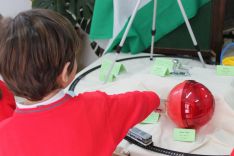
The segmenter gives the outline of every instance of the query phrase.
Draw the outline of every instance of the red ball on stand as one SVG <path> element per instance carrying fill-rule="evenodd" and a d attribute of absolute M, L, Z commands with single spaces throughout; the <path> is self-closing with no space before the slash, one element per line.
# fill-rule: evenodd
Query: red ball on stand
<path fill-rule="evenodd" d="M 202 126 L 208 122 L 212 117 L 214 112 L 215 102 L 214 103 L 214 98 L 211 92 L 202 84 L 192 80 L 187 80 L 175 86 L 171 91 L 168 97 L 167 102 L 167 113 L 168 115 L 177 125 L 178 126 L 182 128 L 198 128 Z"/>

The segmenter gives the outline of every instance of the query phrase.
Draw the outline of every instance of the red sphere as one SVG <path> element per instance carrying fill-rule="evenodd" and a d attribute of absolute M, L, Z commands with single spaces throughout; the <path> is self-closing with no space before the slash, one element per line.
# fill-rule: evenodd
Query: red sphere
<path fill-rule="evenodd" d="M 187 80 L 175 86 L 171 91 L 168 97 L 167 102 L 167 113 L 168 115 L 177 125 L 178 126 L 182 128 L 198 128 L 202 126 L 208 122 L 211 118 L 214 112 L 214 109 L 215 105 L 214 98 L 211 92 L 203 85 L 202 84 L 192 80 Z"/>

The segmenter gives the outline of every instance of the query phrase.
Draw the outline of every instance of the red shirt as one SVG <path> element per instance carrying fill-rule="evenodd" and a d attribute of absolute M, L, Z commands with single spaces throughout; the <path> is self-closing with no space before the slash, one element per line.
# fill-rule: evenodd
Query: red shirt
<path fill-rule="evenodd" d="M 157 95 L 152 92 L 131 92 L 123 94 L 113 95 L 108 95 L 102 92 L 90 92 L 81 94 L 73 98 L 68 95 L 66 95 L 61 99 L 49 105 L 44 106 L 40 106 L 36 108 L 24 109 L 17 109 L 12 117 L 0 123 L 0 156 L 110 156 L 113 152 L 118 144 L 124 137 L 130 128 L 144 119 L 159 105 L 160 101 Z"/>
<path fill-rule="evenodd" d="M 16 106 L 14 96 L 12 92 L 10 91 L 9 90 L 4 83 L 0 79 L 0 90 L 1 94 L 0 99 L 0 121 L 1 121 L 9 117 L 13 114 L 14 111 Z"/>
<path fill-rule="evenodd" d="M 234 148 L 233 150 L 230 156 L 234 156 Z"/>

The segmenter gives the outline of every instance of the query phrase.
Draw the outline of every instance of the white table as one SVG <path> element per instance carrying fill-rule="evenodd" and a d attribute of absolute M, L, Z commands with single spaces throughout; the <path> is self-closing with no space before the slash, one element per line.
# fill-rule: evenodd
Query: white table
<path fill-rule="evenodd" d="M 154 62 L 149 60 L 149 58 L 145 58 L 141 59 L 136 59 L 122 62 L 126 68 L 127 72 L 118 76 L 115 82 L 104 84 L 98 79 L 99 69 L 94 71 L 86 76 L 80 81 L 75 89 L 76 94 L 88 91 L 100 90 L 112 94 L 135 90 L 151 90 L 156 91 L 160 98 L 166 99 L 171 89 L 179 83 L 185 80 L 195 80 L 205 85 L 214 95 L 216 104 L 214 115 L 211 121 L 196 132 L 196 142 L 182 142 L 174 141 L 172 136 L 173 130 L 176 126 L 168 117 L 166 114 L 162 114 L 158 123 L 154 124 L 139 124 L 136 126 L 151 134 L 153 138 L 154 145 L 171 150 L 200 154 L 210 154 L 217 155 L 230 154 L 234 146 L 234 103 L 225 101 L 225 96 L 229 96 L 230 100 L 230 93 L 234 89 L 230 86 L 234 82 L 234 77 L 222 76 L 217 76 L 215 70 L 215 66 L 207 65 L 207 68 L 202 68 L 201 63 L 196 60 L 179 58 L 179 59 L 183 66 L 189 69 L 191 76 L 177 76 L 160 77 L 149 73 Z M 118 148 L 130 152 L 131 156 L 151 156 L 160 155 L 160 154 L 148 151 L 127 142 L 124 140 L 119 144 Z M 78 76 L 95 66 L 101 64 L 103 58 L 102 57 L 76 75 Z M 104 55 L 104 58 L 114 59 L 115 53 Z M 126 54 L 120 54 L 119 58 L 134 57 L 134 55 Z M 148 55 L 146 54 L 138 54 L 141 55 Z"/>

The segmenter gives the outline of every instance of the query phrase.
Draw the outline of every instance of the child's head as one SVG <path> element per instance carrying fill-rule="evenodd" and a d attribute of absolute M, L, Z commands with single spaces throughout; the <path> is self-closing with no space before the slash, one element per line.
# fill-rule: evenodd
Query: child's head
<path fill-rule="evenodd" d="M 70 76 L 71 74 L 73 79 L 76 68 L 76 54 L 79 50 L 79 40 L 75 30 L 70 22 L 58 13 L 49 10 L 41 9 L 34 9 L 19 14 L 13 19 L 8 19 L 2 20 L 1 25 L 3 31 L 0 32 L 0 72 L 3 78 L 11 90 L 18 96 L 26 98 L 33 101 L 41 100 L 44 97 L 53 91 L 67 86 L 71 80 Z"/>

